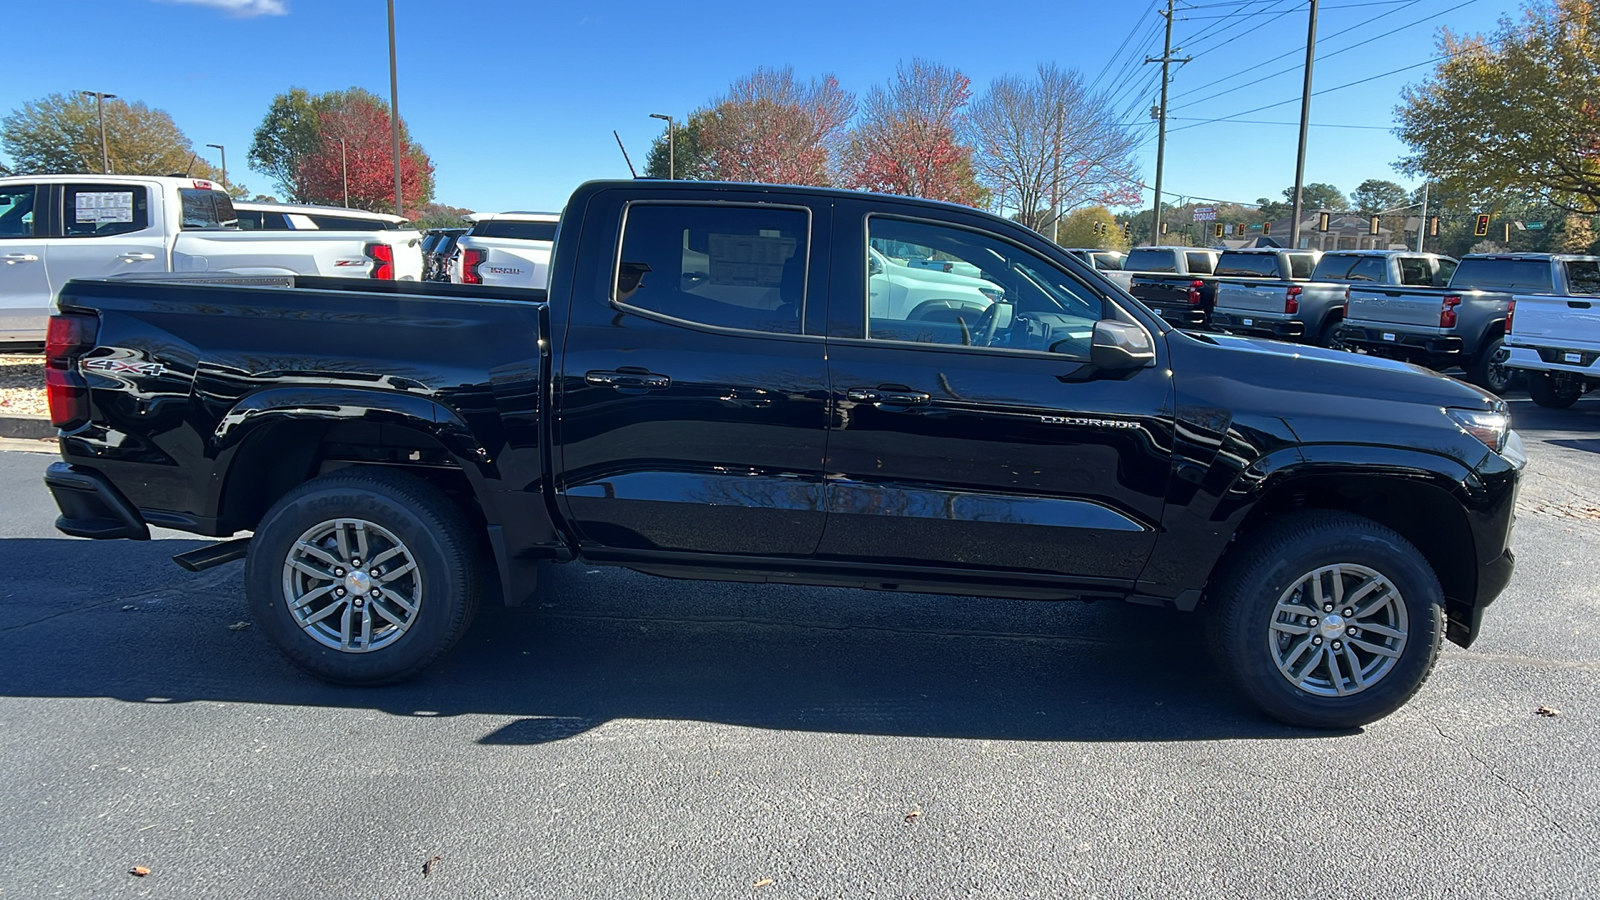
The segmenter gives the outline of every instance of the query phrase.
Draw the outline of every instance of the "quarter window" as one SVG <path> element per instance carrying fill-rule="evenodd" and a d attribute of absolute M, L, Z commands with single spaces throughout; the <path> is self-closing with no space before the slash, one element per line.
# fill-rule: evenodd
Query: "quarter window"
<path fill-rule="evenodd" d="M 132 233 L 146 229 L 149 223 L 147 189 L 141 185 L 89 184 L 70 184 L 63 187 L 63 213 L 62 232 L 64 237 L 101 237 Z"/>
<path fill-rule="evenodd" d="M 1105 315 L 1105 299 L 1042 257 L 984 233 L 920 222 L 874 217 L 868 219 L 867 304 L 867 339 L 966 346 L 1059 353 L 1088 358 L 1094 324 Z"/>
<path fill-rule="evenodd" d="M 36 187 L 30 185 L 25 186 L 9 186 L 0 188 L 0 239 L 32 237 L 34 232 Z"/>
<path fill-rule="evenodd" d="M 800 334 L 806 287 L 809 215 L 803 210 L 766 207 L 685 206 L 642 204 L 630 207 L 626 213 L 621 253 L 612 290 L 615 303 L 695 323 L 765 332 Z"/>
<path fill-rule="evenodd" d="M 217 228 L 235 225 L 237 221 L 231 198 L 223 192 L 203 189 L 180 189 L 182 209 L 182 229 L 205 228 Z"/>

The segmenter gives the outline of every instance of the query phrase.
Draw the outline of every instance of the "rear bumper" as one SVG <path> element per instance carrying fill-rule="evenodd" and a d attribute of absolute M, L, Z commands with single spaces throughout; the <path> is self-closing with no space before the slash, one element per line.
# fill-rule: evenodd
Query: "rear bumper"
<path fill-rule="evenodd" d="M 56 521 L 57 530 L 72 536 L 96 539 L 114 539 L 119 538 L 146 540 L 150 538 L 149 528 L 136 508 L 101 474 L 93 470 L 58 462 L 48 468 L 44 480 L 62 513 Z"/>
<path fill-rule="evenodd" d="M 1200 328 L 1208 325 L 1208 318 L 1207 311 L 1202 307 L 1164 305 L 1145 300 L 1146 305 L 1158 314 L 1166 321 L 1179 328 Z"/>
<path fill-rule="evenodd" d="M 1339 328 L 1338 337 L 1344 344 L 1361 348 L 1378 354 L 1408 359 L 1423 359 L 1435 361 L 1451 360 L 1461 356 L 1464 348 L 1462 339 L 1458 336 L 1403 331 L 1404 326 L 1372 326 L 1346 323 Z"/>
<path fill-rule="evenodd" d="M 1510 355 L 1506 363 L 1507 367 L 1539 371 L 1564 372 L 1583 377 L 1600 378 L 1600 354 L 1593 350 L 1579 349 L 1569 350 L 1562 348 L 1537 348 L 1522 346 L 1509 346 Z"/>
<path fill-rule="evenodd" d="M 1275 318 L 1269 315 L 1245 314 L 1217 310 L 1213 312 L 1212 321 L 1215 327 L 1240 334 L 1280 338 L 1296 338 L 1303 337 L 1305 333 L 1305 323 L 1299 320 Z"/>

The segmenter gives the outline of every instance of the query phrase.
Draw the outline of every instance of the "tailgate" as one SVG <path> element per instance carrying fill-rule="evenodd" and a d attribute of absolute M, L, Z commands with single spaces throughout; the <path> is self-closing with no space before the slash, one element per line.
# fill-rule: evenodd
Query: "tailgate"
<path fill-rule="evenodd" d="M 1351 287 L 1346 320 L 1434 328 L 1439 326 L 1442 298 L 1447 291 L 1442 289 L 1366 288 Z"/>
<path fill-rule="evenodd" d="M 1510 344 L 1566 348 L 1577 350 L 1600 351 L 1600 298 L 1535 295 L 1517 295 Z"/>
<path fill-rule="evenodd" d="M 1219 279 L 1217 287 L 1216 308 L 1223 311 L 1264 314 L 1284 312 L 1287 282 L 1244 279 L 1237 280 Z"/>
<path fill-rule="evenodd" d="M 1189 307 L 1188 296 L 1189 287 L 1195 279 L 1184 276 L 1155 276 L 1134 274 L 1131 281 L 1130 294 L 1150 305 L 1166 307 Z"/>

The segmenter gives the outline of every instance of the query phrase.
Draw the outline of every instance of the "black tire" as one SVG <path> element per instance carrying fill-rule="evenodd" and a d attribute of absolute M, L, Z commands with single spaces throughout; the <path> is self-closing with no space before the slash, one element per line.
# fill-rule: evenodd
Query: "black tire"
<path fill-rule="evenodd" d="M 1505 365 L 1510 356 L 1503 337 L 1496 337 L 1488 342 L 1466 368 L 1466 373 L 1469 381 L 1497 395 L 1502 394 L 1508 390 L 1517 371 Z"/>
<path fill-rule="evenodd" d="M 291 490 L 265 514 L 253 537 L 246 563 L 246 592 L 254 620 L 293 664 L 323 681 L 352 685 L 376 685 L 402 681 L 425 668 L 456 643 L 476 612 L 481 593 L 479 544 L 463 513 L 443 493 L 418 477 L 392 470 L 348 469 L 314 479 Z M 338 520 L 360 520 L 364 526 L 344 525 L 348 554 L 312 533 Z M 290 567 L 291 552 L 300 562 L 328 572 L 326 588 L 343 592 L 343 600 L 328 594 L 313 602 L 306 599 L 320 592 L 322 579 Z M 363 539 L 376 559 L 347 569 L 334 569 L 335 562 L 352 562 Z M 363 620 L 373 623 L 362 647 L 350 640 Z M 300 614 L 311 620 L 325 613 L 324 624 L 304 624 L 290 606 L 298 596 Z M 326 633 L 348 616 L 353 625 L 340 637 Z M 352 650 L 326 644 L 337 637 Z M 298 543 L 304 537 L 311 539 L 312 550 Z M 409 616 L 401 599 L 415 604 Z M 401 552 L 382 559 L 397 544 Z"/>
<path fill-rule="evenodd" d="M 1349 728 L 1372 723 L 1401 707 L 1421 688 L 1436 661 L 1444 629 L 1443 596 L 1437 577 L 1421 553 L 1397 533 L 1368 519 L 1342 512 L 1310 511 L 1287 514 L 1262 525 L 1224 564 L 1225 569 L 1209 594 L 1212 645 L 1239 688 L 1267 714 L 1290 725 L 1314 728 Z M 1374 612 L 1350 617 L 1339 607 L 1319 618 L 1291 615 L 1281 610 L 1298 608 L 1302 593 L 1309 601 L 1313 573 L 1338 565 L 1344 568 L 1316 576 L 1326 599 L 1334 579 L 1353 590 L 1371 578 L 1363 570 L 1380 575 L 1389 584 L 1352 602 L 1382 604 Z M 1318 690 L 1337 691 L 1332 677 L 1292 682 L 1295 666 L 1307 650 L 1312 654 L 1302 673 L 1328 672 L 1326 657 L 1338 658 L 1354 678 L 1350 658 L 1367 657 L 1384 671 L 1366 670 L 1371 683 L 1343 695 L 1321 696 Z M 1373 646 L 1394 650 L 1395 640 L 1372 631 L 1380 626 L 1405 634 L 1393 661 L 1364 649 Z M 1279 656 L 1292 653 L 1287 672 L 1279 669 Z M 1305 627 L 1304 638 L 1279 630 Z"/>
<path fill-rule="evenodd" d="M 1573 379 L 1568 378 L 1559 381 L 1549 373 L 1531 371 L 1528 375 L 1528 390 L 1531 398 L 1538 406 L 1554 409 L 1568 409 L 1581 397 L 1583 391 L 1581 385 Z"/>
<path fill-rule="evenodd" d="M 1317 345 L 1325 348 L 1346 351 L 1351 350 L 1342 340 L 1338 334 L 1343 320 L 1339 318 L 1331 318 L 1320 330 Z"/>

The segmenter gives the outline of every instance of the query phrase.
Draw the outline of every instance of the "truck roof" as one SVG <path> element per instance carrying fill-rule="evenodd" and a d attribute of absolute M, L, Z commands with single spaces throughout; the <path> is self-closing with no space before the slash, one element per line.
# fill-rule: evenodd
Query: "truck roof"
<path fill-rule="evenodd" d="M 508 211 L 497 213 L 470 213 L 462 216 L 463 220 L 474 223 L 495 220 L 549 222 L 557 222 L 560 218 L 560 213 L 550 212 L 522 211 Z"/>
<path fill-rule="evenodd" d="M 390 213 L 384 213 L 343 207 L 319 205 L 245 201 L 234 201 L 234 208 L 241 211 L 260 212 L 275 212 L 334 215 L 356 218 L 362 218 L 395 223 L 409 223 L 409 219 Z"/>
<path fill-rule="evenodd" d="M 1446 255 L 1430 251 L 1416 251 L 1392 249 L 1344 249 L 1326 251 L 1324 256 L 1355 256 L 1387 258 L 1401 255 L 1446 258 L 1453 258 Z"/>
<path fill-rule="evenodd" d="M 209 179 L 195 177 L 85 173 L 14 175 L 0 178 L 0 185 L 20 182 L 35 183 L 45 182 L 55 183 L 91 181 L 97 183 L 159 183 L 170 187 L 224 191 L 221 185 Z"/>

